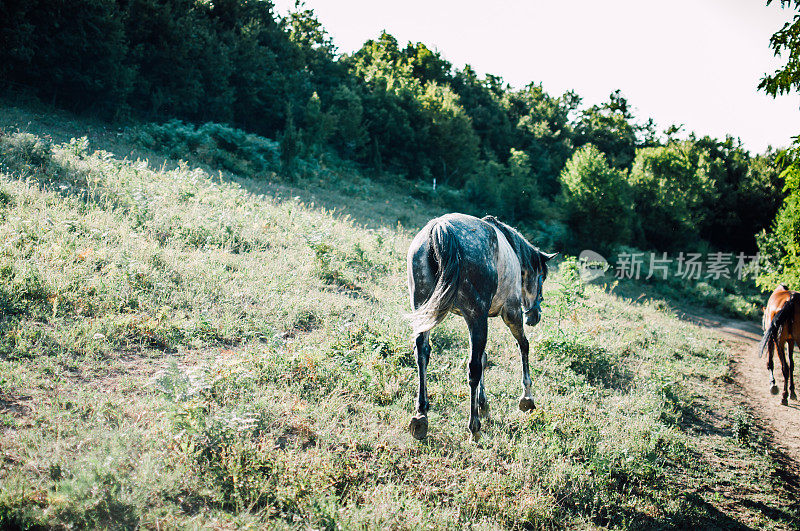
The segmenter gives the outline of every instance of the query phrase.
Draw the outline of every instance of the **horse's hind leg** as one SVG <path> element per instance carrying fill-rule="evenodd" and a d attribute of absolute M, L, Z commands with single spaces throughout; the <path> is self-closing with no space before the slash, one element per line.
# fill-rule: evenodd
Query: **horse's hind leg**
<path fill-rule="evenodd" d="M 503 312 L 502 316 L 504 321 L 517 341 L 521 357 L 523 374 L 522 382 L 523 388 L 523 393 L 519 401 L 519 408 L 523 411 L 528 411 L 535 408 L 531 387 L 532 383 L 529 372 L 529 343 L 525 335 L 524 330 L 521 310 L 515 307 L 513 310 Z"/>
<path fill-rule="evenodd" d="M 776 346 L 775 342 L 771 338 L 767 344 L 768 352 L 767 365 L 767 369 L 769 373 L 770 394 L 776 395 L 780 392 L 777 386 L 774 375 L 774 361 L 773 357 Z"/>
<path fill-rule="evenodd" d="M 488 359 L 486 351 L 484 350 L 482 361 L 483 371 L 479 386 L 478 405 L 478 410 L 480 418 L 487 418 L 489 415 L 489 406 L 487 398 L 485 394 L 484 379 L 485 371 L 488 363 Z"/>
<path fill-rule="evenodd" d="M 781 365 L 781 369 L 784 379 L 784 389 L 781 402 L 782 405 L 788 405 L 788 394 L 789 374 L 788 365 L 784 349 L 784 343 L 777 344 L 777 352 Z"/>
<path fill-rule="evenodd" d="M 471 354 L 469 364 L 470 410 L 468 428 L 473 437 L 477 438 L 481 427 L 479 416 L 479 388 L 483 375 L 484 362 L 483 362 L 488 330 L 488 316 L 486 312 L 478 317 L 467 321 L 470 333 L 470 340 Z"/>
<path fill-rule="evenodd" d="M 427 434 L 428 424 L 427 413 L 429 408 L 429 404 L 427 396 L 427 379 L 426 374 L 431 348 L 429 342 L 430 331 L 416 335 L 415 341 L 415 351 L 418 369 L 419 383 L 415 416 L 411 419 L 409 427 L 413 437 L 420 440 L 425 438 Z"/>
<path fill-rule="evenodd" d="M 794 344 L 795 346 L 794 340 L 788 340 L 788 360 L 789 382 L 790 398 L 793 400 L 797 400 L 793 378 L 794 371 L 793 354 Z"/>

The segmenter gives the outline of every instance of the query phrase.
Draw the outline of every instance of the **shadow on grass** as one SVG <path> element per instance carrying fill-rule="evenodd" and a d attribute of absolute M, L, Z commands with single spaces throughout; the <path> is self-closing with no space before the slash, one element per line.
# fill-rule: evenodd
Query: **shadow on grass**
<path fill-rule="evenodd" d="M 760 500 L 752 499 L 747 489 L 736 489 L 727 491 L 724 495 L 726 499 L 741 507 L 756 511 L 768 519 L 787 528 L 800 528 L 800 503 L 797 499 L 797 494 L 800 490 L 800 478 L 797 474 L 797 467 L 793 460 L 777 446 L 773 433 L 754 417 L 744 420 L 734 418 L 730 427 L 721 422 L 723 418 L 712 408 L 705 406 L 705 414 L 689 416 L 683 429 L 692 429 L 704 434 L 722 437 L 738 441 L 738 445 L 746 449 L 754 455 L 767 455 L 771 462 L 771 475 L 762 478 L 760 482 L 771 484 L 768 488 L 772 488 L 783 492 L 779 497 L 790 502 L 789 506 L 785 508 L 767 504 Z M 732 457 L 727 460 L 718 458 L 711 462 L 701 454 L 696 454 L 696 459 L 705 461 L 710 468 L 717 469 L 724 467 L 734 469 L 742 467 L 741 463 Z M 740 524 L 734 525 L 727 523 L 721 526 L 715 522 L 711 528 L 730 529 L 743 529 L 748 528 Z M 694 503 L 696 498 L 715 512 L 720 512 L 695 494 L 691 494 L 686 500 Z"/>
<path fill-rule="evenodd" d="M 547 338 L 533 346 L 542 356 L 553 356 L 567 364 L 572 371 L 585 377 L 587 382 L 591 385 L 608 389 L 624 390 L 629 388 L 633 379 L 633 374 L 626 368 L 619 357 L 612 352 L 600 346 L 592 345 L 567 337 L 560 337 L 556 336 Z"/>
<path fill-rule="evenodd" d="M 795 513 L 791 513 L 787 511 L 768 506 L 761 501 L 743 500 L 742 505 L 758 512 L 774 522 L 787 524 L 787 527 L 793 527 L 796 529 L 798 524 L 797 507 L 795 504 Z"/>
<path fill-rule="evenodd" d="M 748 526 L 732 518 L 719 510 L 700 496 L 694 493 L 685 495 L 684 499 L 691 510 L 677 515 L 673 515 L 674 519 L 670 518 L 668 528 L 680 528 L 740 530 L 748 530 L 757 528 Z"/>

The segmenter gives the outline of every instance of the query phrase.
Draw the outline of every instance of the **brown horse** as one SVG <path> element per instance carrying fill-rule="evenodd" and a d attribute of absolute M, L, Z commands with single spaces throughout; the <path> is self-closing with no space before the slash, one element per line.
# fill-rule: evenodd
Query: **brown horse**
<path fill-rule="evenodd" d="M 773 352 L 777 350 L 784 379 L 784 389 L 781 404 L 788 405 L 787 397 L 797 401 L 793 378 L 793 350 L 796 341 L 800 341 L 800 293 L 791 290 L 781 283 L 775 290 L 770 297 L 764 311 L 763 326 L 765 333 L 759 345 L 759 357 L 762 357 L 765 347 L 768 351 L 767 369 L 770 374 L 770 390 L 772 394 L 778 394 L 778 388 L 776 384 L 774 375 Z M 784 347 L 788 342 L 788 364 Z"/>

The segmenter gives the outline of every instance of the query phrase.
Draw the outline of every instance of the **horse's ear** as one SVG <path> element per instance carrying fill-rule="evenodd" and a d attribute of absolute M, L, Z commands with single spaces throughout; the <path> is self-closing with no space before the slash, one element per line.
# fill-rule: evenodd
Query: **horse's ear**
<path fill-rule="evenodd" d="M 540 254 L 541 254 L 545 261 L 548 261 L 555 257 L 559 254 L 558 252 L 552 253 L 541 252 Z"/>

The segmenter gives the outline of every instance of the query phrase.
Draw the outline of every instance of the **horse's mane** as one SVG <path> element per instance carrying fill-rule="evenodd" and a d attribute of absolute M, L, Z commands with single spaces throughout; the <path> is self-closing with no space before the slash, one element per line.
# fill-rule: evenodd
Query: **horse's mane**
<path fill-rule="evenodd" d="M 542 256 L 540 250 L 532 244 L 514 228 L 498 220 L 496 217 L 490 215 L 482 218 L 482 220 L 494 226 L 504 235 L 519 259 L 521 268 L 530 271 L 540 271 L 543 276 L 543 280 L 546 279 L 548 270 L 546 262 Z"/>

